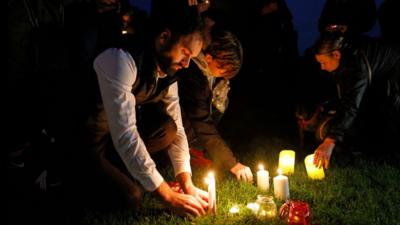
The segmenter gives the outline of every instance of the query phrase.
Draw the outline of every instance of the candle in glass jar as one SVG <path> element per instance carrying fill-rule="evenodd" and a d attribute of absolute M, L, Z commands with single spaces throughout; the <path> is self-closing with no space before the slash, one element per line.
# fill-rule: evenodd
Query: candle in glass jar
<path fill-rule="evenodd" d="M 289 186 L 288 177 L 283 175 L 282 174 L 282 170 L 280 169 L 278 169 L 278 175 L 274 177 L 273 181 L 274 185 L 274 193 L 276 198 L 282 200 L 286 201 L 290 197 L 289 194 Z"/>
<path fill-rule="evenodd" d="M 259 170 L 257 172 L 257 187 L 262 190 L 264 191 L 268 191 L 269 187 L 269 172 L 266 170 L 264 168 L 262 164 L 259 165 Z"/>
<path fill-rule="evenodd" d="M 285 174 L 289 175 L 294 173 L 295 159 L 295 151 L 291 150 L 282 150 L 279 155 L 279 168 L 282 169 L 282 173 Z"/>
<path fill-rule="evenodd" d="M 314 154 L 311 154 L 306 157 L 304 161 L 305 163 L 307 173 L 309 178 L 314 179 L 322 179 L 325 177 L 324 170 L 321 166 L 320 168 L 315 167 L 314 162 L 313 164 L 314 158 Z"/>

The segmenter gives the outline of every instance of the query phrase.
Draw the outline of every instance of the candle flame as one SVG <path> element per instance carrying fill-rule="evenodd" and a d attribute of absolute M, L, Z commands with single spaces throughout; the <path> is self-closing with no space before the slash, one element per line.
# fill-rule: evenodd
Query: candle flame
<path fill-rule="evenodd" d="M 277 171 L 278 174 L 281 175 L 283 174 L 281 173 L 283 173 L 281 168 L 278 168 Z"/>
<path fill-rule="evenodd" d="M 264 170 L 264 168 L 263 164 L 259 164 L 258 168 L 260 169 L 258 170 Z"/>
<path fill-rule="evenodd" d="M 204 180 L 204 181 L 207 185 L 210 184 L 211 179 L 214 179 L 214 173 L 213 172 L 209 172 L 207 176 Z"/>

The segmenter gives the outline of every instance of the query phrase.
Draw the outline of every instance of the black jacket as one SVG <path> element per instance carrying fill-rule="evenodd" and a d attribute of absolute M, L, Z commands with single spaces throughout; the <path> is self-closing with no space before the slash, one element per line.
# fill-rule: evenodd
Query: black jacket
<path fill-rule="evenodd" d="M 218 166 L 222 166 L 227 169 L 231 169 L 237 162 L 237 161 L 228 145 L 225 142 L 220 135 L 212 116 L 212 91 L 209 86 L 208 79 L 202 72 L 194 62 L 191 62 L 189 68 L 177 72 L 183 74 L 178 81 L 180 102 L 184 127 L 190 144 L 198 140 L 210 155 L 214 163 Z"/>
<path fill-rule="evenodd" d="M 346 49 L 342 51 L 342 57 L 339 68 L 332 73 L 336 81 L 338 92 L 338 98 L 333 108 L 336 112 L 331 122 L 327 131 L 327 136 L 335 139 L 340 142 L 346 132 L 354 122 L 355 118 L 366 113 L 373 115 L 373 111 L 382 110 L 390 112 L 396 124 L 400 118 L 400 93 L 399 89 L 400 85 L 400 54 L 398 50 L 381 44 L 377 41 L 370 40 L 362 44 L 356 49 Z"/>

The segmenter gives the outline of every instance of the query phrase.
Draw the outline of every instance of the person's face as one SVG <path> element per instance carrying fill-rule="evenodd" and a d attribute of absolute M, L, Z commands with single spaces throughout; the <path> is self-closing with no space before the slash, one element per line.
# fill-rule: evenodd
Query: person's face
<path fill-rule="evenodd" d="M 324 71 L 332 72 L 336 70 L 339 67 L 341 54 L 340 53 L 338 50 L 336 50 L 331 53 L 323 54 L 316 54 L 315 57 L 319 64 L 320 64 L 321 70 L 326 70 Z"/>
<path fill-rule="evenodd" d="M 190 61 L 190 59 L 197 56 L 200 52 L 202 48 L 203 42 L 202 38 L 200 33 L 196 32 L 196 33 L 183 36 L 180 37 L 176 43 L 171 45 L 171 34 L 167 31 L 162 34 L 160 38 L 157 53 L 157 57 L 160 69 L 165 73 L 170 74 L 175 74 L 179 70 L 183 68 L 188 68 Z"/>
<path fill-rule="evenodd" d="M 226 71 L 226 69 L 220 67 L 220 66 L 217 61 L 218 60 L 214 60 L 212 56 L 210 54 L 206 54 L 205 57 L 205 59 L 208 65 L 208 67 L 210 71 L 214 77 L 223 77 Z"/>

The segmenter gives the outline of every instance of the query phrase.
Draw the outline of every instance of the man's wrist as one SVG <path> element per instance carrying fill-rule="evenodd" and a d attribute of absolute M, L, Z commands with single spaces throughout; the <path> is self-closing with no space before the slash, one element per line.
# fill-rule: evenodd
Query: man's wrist
<path fill-rule="evenodd" d="M 326 137 L 324 140 L 324 143 L 331 144 L 335 144 L 336 140 L 335 139 L 330 137 Z"/>
<path fill-rule="evenodd" d="M 167 184 L 164 180 L 154 192 L 164 201 L 166 202 L 170 202 L 172 191 L 168 184 Z"/>
<path fill-rule="evenodd" d="M 191 174 L 188 172 L 181 172 L 183 173 L 179 173 L 176 177 L 177 180 L 181 185 L 185 193 L 191 186 L 193 186 L 192 180 L 191 178 Z"/>

